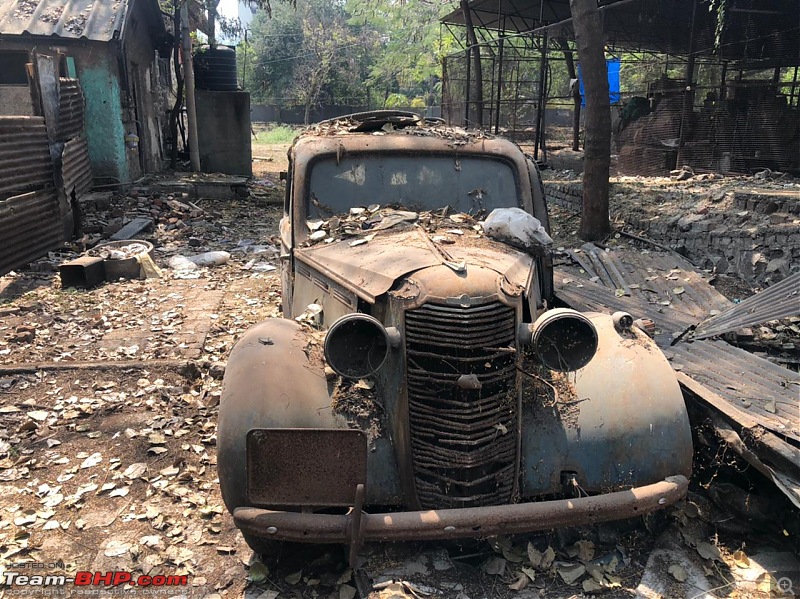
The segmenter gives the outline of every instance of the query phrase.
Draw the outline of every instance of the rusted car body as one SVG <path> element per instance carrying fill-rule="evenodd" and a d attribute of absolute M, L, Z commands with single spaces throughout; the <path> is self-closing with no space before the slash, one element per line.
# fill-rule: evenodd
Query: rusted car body
<path fill-rule="evenodd" d="M 354 549 L 367 540 L 448 539 L 524 532 L 640 516 L 665 507 L 685 495 L 693 457 L 689 424 L 678 383 L 664 356 L 630 316 L 553 310 L 551 259 L 487 238 L 469 215 L 501 205 L 519 207 L 549 226 L 539 170 L 514 143 L 421 124 L 404 129 L 350 132 L 346 126 L 304 134 L 291 147 L 285 213 L 281 226 L 284 317 L 255 325 L 235 344 L 226 369 L 218 430 L 218 471 L 224 501 L 251 546 L 263 549 L 263 541 L 346 542 Z M 418 210 L 418 219 L 381 228 L 395 213 L 368 204 Z M 362 224 L 347 235 L 336 235 L 348 218 Z M 376 215 L 365 221 L 348 216 L 348 208 Z"/>

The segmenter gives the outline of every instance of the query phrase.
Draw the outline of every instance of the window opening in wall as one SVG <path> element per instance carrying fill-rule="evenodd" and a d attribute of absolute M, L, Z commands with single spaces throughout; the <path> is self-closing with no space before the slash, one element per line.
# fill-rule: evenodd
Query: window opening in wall
<path fill-rule="evenodd" d="M 28 79 L 26 65 L 29 61 L 28 53 L 23 51 L 0 51 L 0 85 L 28 85 Z"/>

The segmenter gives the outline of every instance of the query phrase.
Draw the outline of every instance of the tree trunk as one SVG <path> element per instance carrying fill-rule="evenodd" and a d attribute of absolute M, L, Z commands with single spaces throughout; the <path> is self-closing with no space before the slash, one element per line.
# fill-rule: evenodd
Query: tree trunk
<path fill-rule="evenodd" d="M 611 120 L 608 79 L 604 51 L 604 37 L 596 0 L 570 0 L 570 5 L 583 81 L 586 104 L 585 117 L 585 141 L 583 183 L 583 206 L 580 233 L 582 239 L 590 241 L 602 239 L 610 233 L 609 212 L 609 181 L 611 130 Z"/>
<path fill-rule="evenodd" d="M 473 64 L 475 87 L 476 124 L 480 129 L 483 125 L 483 86 L 482 67 L 480 50 L 474 28 L 472 20 L 471 12 L 468 5 L 468 0 L 461 0 L 460 5 L 464 16 L 467 34 L 467 39 L 470 47 Z"/>
<path fill-rule="evenodd" d="M 216 27 L 217 7 L 219 0 L 211 0 L 208 5 L 208 12 L 207 17 L 208 27 L 207 25 L 208 34 L 209 47 L 216 49 L 217 45 L 216 32 Z"/>
<path fill-rule="evenodd" d="M 573 134 L 572 151 L 579 151 L 580 131 L 581 101 L 580 87 L 578 83 L 573 54 L 567 41 L 562 39 L 559 44 L 563 52 L 568 73 L 569 80 L 577 82 L 572 87 L 570 91 L 573 98 L 574 105 L 573 112 Z"/>

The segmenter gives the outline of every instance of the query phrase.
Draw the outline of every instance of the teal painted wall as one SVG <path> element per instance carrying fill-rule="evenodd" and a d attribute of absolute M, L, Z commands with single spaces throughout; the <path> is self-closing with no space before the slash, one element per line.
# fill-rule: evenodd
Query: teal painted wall
<path fill-rule="evenodd" d="M 98 54 L 89 66 L 78 59 L 78 75 L 85 99 L 85 124 L 88 148 L 94 179 L 109 177 L 125 182 L 129 182 L 129 173 L 126 152 L 119 80 L 116 71 L 116 65 L 105 52 Z"/>

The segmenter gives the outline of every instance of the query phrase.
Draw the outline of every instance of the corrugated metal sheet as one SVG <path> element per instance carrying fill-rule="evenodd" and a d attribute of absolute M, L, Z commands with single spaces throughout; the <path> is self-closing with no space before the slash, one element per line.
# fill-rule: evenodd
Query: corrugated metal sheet
<path fill-rule="evenodd" d="M 701 339 L 722 334 L 769 321 L 800 314 L 800 271 L 760 292 L 725 311 L 705 321 L 699 325 L 693 335 L 695 339 Z"/>
<path fill-rule="evenodd" d="M 5 274 L 40 257 L 49 251 L 58 247 L 62 240 L 62 226 L 56 188 L 50 188 L 0 200 L 0 238 L 3 242 L 0 248 L 0 276 Z"/>
<path fill-rule="evenodd" d="M 114 38 L 121 28 L 127 4 L 126 0 L 0 0 L 0 33 L 7 35 L 19 35 L 58 36 L 63 38 L 86 39 L 98 41 L 108 41 Z"/>
<path fill-rule="evenodd" d="M 81 136 L 66 143 L 62 158 L 62 172 L 63 184 L 67 197 L 71 197 L 74 192 L 77 198 L 91 190 L 92 186 L 92 176 L 87 144 L 85 137 Z"/>
<path fill-rule="evenodd" d="M 84 133 L 84 99 L 78 79 L 74 79 L 60 78 L 60 111 L 59 136 L 58 141 L 67 141 Z"/>
<path fill-rule="evenodd" d="M 798 411 L 798 396 L 800 392 L 800 375 L 722 341 L 696 341 L 691 343 L 681 343 L 663 350 L 673 366 L 729 402 L 733 406 L 746 413 L 767 429 L 800 443 L 800 415 Z"/>
<path fill-rule="evenodd" d="M 53 163 L 51 159 L 47 134 L 43 118 L 33 117 L 0 116 L 0 199 L 54 185 Z"/>

